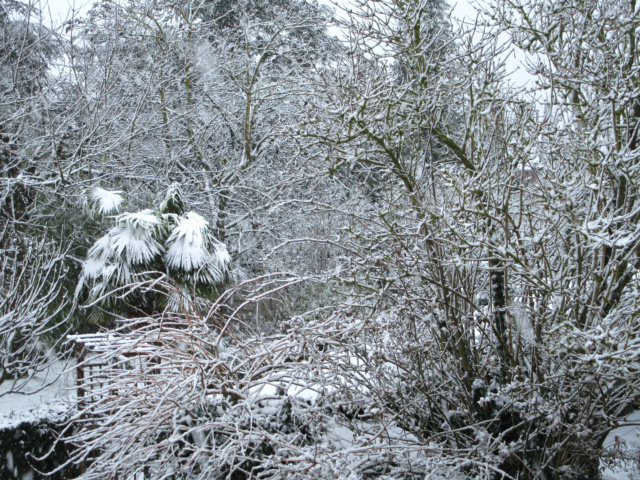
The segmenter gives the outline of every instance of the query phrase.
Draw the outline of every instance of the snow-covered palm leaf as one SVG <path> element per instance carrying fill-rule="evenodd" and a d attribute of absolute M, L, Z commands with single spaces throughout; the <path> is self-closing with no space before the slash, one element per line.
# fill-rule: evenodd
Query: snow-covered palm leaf
<path fill-rule="evenodd" d="M 150 263 L 156 256 L 162 253 L 163 249 L 162 245 L 157 241 L 159 230 L 162 229 L 162 222 L 152 210 L 144 210 L 134 213 L 126 213 L 119 216 L 116 221 L 117 226 L 110 231 L 109 255 L 113 252 L 118 258 L 124 259 L 127 264 L 132 266 Z"/>
<path fill-rule="evenodd" d="M 228 279 L 230 257 L 224 244 L 215 239 L 208 231 L 208 222 L 201 216 L 193 212 L 182 215 L 183 205 L 179 186 L 174 184 L 169 190 L 159 211 L 145 210 L 135 213 L 125 213 L 116 217 L 114 226 L 92 246 L 83 265 L 83 271 L 76 292 L 77 299 L 84 291 L 90 302 L 114 313 L 123 307 L 152 312 L 160 305 L 167 305 L 171 308 L 181 305 L 187 298 L 190 303 L 200 296 L 210 298 L 217 294 L 219 286 Z M 170 288 L 165 299 L 148 294 L 135 286 L 152 279 L 147 272 L 162 271 L 174 278 L 177 284 L 177 289 Z M 117 295 L 110 295 L 113 291 L 125 288 Z M 140 296 L 133 295 L 136 290 Z"/>
<path fill-rule="evenodd" d="M 114 289 L 130 284 L 134 281 L 134 274 L 149 268 L 150 264 L 163 253 L 164 247 L 156 240 L 163 229 L 162 223 L 152 210 L 145 210 L 135 213 L 126 213 L 117 217 L 115 226 L 105 235 L 96 241 L 89 251 L 86 260 L 83 265 L 83 273 L 75 293 L 77 297 L 86 283 L 90 285 L 90 298 L 97 299 Z"/>
<path fill-rule="evenodd" d="M 181 218 L 167 240 L 164 261 L 169 274 L 184 277 L 190 284 L 201 283 L 209 285 L 216 285 L 224 282 L 227 276 L 230 261 L 230 257 L 224 244 L 215 239 L 208 231 L 208 222 L 201 216 L 194 212 L 190 212 Z"/>
<path fill-rule="evenodd" d="M 117 213 L 124 202 L 123 191 L 111 191 L 98 187 L 93 187 L 87 191 L 88 202 L 91 211 L 96 214 L 101 215 L 109 215 Z"/>
<path fill-rule="evenodd" d="M 183 215 L 185 208 L 184 203 L 182 197 L 182 191 L 178 183 L 173 183 L 169 188 L 161 205 L 159 209 L 160 213 L 165 214 L 170 214 Z"/>

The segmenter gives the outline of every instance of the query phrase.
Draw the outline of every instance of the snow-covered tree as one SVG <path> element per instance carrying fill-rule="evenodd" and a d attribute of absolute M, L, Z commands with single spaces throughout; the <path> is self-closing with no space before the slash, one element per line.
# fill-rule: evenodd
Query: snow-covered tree
<path fill-rule="evenodd" d="M 85 295 L 87 303 L 95 308 L 96 319 L 103 315 L 126 313 L 149 314 L 156 313 L 160 308 L 153 284 L 162 273 L 176 281 L 177 291 L 164 293 L 169 297 L 169 307 L 174 309 L 182 294 L 196 301 L 196 297 L 213 298 L 219 293 L 219 289 L 228 279 L 230 259 L 226 247 L 213 236 L 205 219 L 195 212 L 185 212 L 180 189 L 175 183 L 170 189 L 158 210 L 145 209 L 134 213 L 123 213 L 114 217 L 115 225 L 89 249 L 76 290 L 76 296 Z M 94 204 L 93 210 L 106 214 L 115 212 L 123 201 L 121 193 L 95 188 L 88 193 Z"/>
<path fill-rule="evenodd" d="M 291 216 L 286 209 L 271 209 L 274 202 L 310 197 L 304 194 L 317 187 L 299 186 L 310 155 L 300 153 L 300 145 L 292 133 L 305 114 L 304 104 L 314 93 L 312 74 L 317 66 L 331 61 L 339 46 L 325 33 L 330 11 L 312 2 L 284 0 L 280 1 L 198 2 L 137 2 L 123 5 L 106 2 L 97 4 L 86 19 L 77 19 L 70 27 L 73 37 L 72 62 L 68 70 L 70 99 L 82 113 L 72 140 L 77 146 L 73 152 L 84 168 L 74 170 L 75 178 L 86 182 L 88 174 L 125 190 L 142 201 L 176 181 L 182 185 L 186 201 L 213 222 L 214 234 L 234 252 L 239 267 L 253 275 L 273 268 L 261 266 L 269 249 L 294 235 L 288 235 Z"/>
<path fill-rule="evenodd" d="M 639 405 L 638 244 L 638 15 L 635 1 L 516 0 L 499 3 L 476 22 L 456 30 L 440 0 L 351 2 L 344 25 L 349 44 L 327 61 L 315 56 L 310 67 L 295 63 L 305 57 L 311 16 L 288 16 L 282 2 L 222 2 L 195 4 L 104 6 L 122 13 L 117 36 L 100 38 L 92 45 L 105 61 L 102 78 L 116 93 L 128 71 L 121 62 L 111 71 L 107 52 L 125 53 L 146 75 L 131 75 L 152 102 L 132 103 L 140 116 L 127 117 L 127 102 L 117 103 L 123 122 L 109 122 L 107 96 L 87 96 L 96 115 L 81 146 L 93 163 L 79 175 L 122 175 L 121 161 L 148 184 L 169 182 L 157 170 L 182 178 L 207 215 L 185 214 L 175 195 L 159 209 L 117 215 L 114 227 L 91 248 L 79 289 L 96 306 L 123 299 L 141 312 L 159 312 L 129 295 L 172 289 L 153 270 L 172 277 L 194 298 L 199 285 L 216 286 L 227 252 L 208 233 L 205 215 L 255 273 L 277 267 L 313 271 L 306 279 L 334 278 L 333 286 L 300 301 L 319 307 L 281 323 L 285 334 L 265 340 L 247 328 L 240 310 L 222 313 L 226 296 L 200 317 L 153 317 L 116 331 L 141 352 L 154 351 L 157 357 L 135 372 L 123 348 L 105 354 L 113 369 L 114 385 L 96 385 L 97 402 L 88 404 L 77 418 L 93 425 L 70 434 L 79 447 L 73 459 L 94 458 L 84 477 L 101 478 L 115 474 L 212 478 L 427 478 L 554 478 L 597 477 L 600 459 L 617 453 L 603 450 L 604 437 Z M 527 92 L 509 86 L 499 31 L 530 53 L 539 89 Z M 267 273 L 237 291 L 254 291 L 247 303 L 262 301 L 302 279 Z M 121 204 L 118 194 L 94 190 L 94 212 L 103 214 Z M 125 38 L 140 40 L 131 51 Z"/>
<path fill-rule="evenodd" d="M 11 386 L 3 385 L 3 392 L 21 392 L 33 377 L 42 373 L 55 359 L 55 347 L 64 330 L 70 301 L 65 283 L 69 271 L 64 262 L 67 251 L 67 241 L 48 230 L 48 209 L 54 202 L 61 177 L 50 140 L 47 118 L 49 99 L 55 84 L 50 75 L 50 67 L 58 57 L 59 39 L 56 31 L 44 23 L 42 13 L 34 2 L 0 1 L 0 382 L 11 382 Z"/>
<path fill-rule="evenodd" d="M 429 2 L 362 2 L 352 17 L 354 44 L 351 56 L 334 76 L 339 91 L 318 108 L 328 122 L 310 126 L 310 134 L 325 139 L 334 171 L 355 165 L 372 171 L 385 182 L 367 211 L 354 213 L 341 236 L 348 254 L 338 280 L 352 291 L 348 302 L 328 318 L 297 324 L 307 335 L 307 345 L 316 344 L 317 371 L 330 368 L 341 386 L 330 397 L 357 418 L 359 412 L 376 411 L 378 430 L 363 416 L 353 429 L 371 428 L 385 455 L 371 462 L 368 434 L 362 435 L 362 476 L 398 469 L 396 475 L 425 475 L 437 464 L 472 475 L 508 475 L 519 478 L 597 476 L 605 435 L 638 406 L 637 302 L 638 257 L 637 220 L 637 101 L 637 11 L 634 1 L 500 2 L 486 19 L 487 26 L 510 32 L 515 43 L 531 52 L 540 88 L 533 97 L 509 87 L 495 30 L 483 37 L 477 27 L 453 37 L 421 25 Z M 396 424 L 416 439 L 403 447 L 384 430 Z M 327 358 L 327 348 L 343 354 Z M 422 454 L 406 456 L 414 448 Z"/>
<path fill-rule="evenodd" d="M 17 1 L 2 1 L 0 5 L 0 222 L 0 250 L 17 248 L 17 238 L 24 236 L 31 237 L 39 235 L 34 231 L 42 228 L 36 200 L 39 194 L 49 191 L 56 180 L 56 172 L 52 170 L 52 158 L 45 152 L 49 147 L 43 122 L 45 99 L 50 90 L 47 72 L 56 54 L 56 33 L 43 25 L 39 10 L 30 4 Z"/>
<path fill-rule="evenodd" d="M 66 308 L 66 301 L 63 289 L 63 281 L 66 271 L 61 252 L 55 250 L 55 245 L 51 242 L 42 241 L 38 244 L 28 246 L 25 250 L 3 250 L 0 265 L 0 384 L 6 381 L 11 383 L 10 388 L 3 387 L 4 393 L 21 392 L 33 377 L 45 370 L 53 363 L 56 357 L 55 349 L 61 336 L 60 331 L 65 331 L 64 316 L 60 313 Z M 51 375 L 49 380 L 53 380 L 55 376 Z"/>

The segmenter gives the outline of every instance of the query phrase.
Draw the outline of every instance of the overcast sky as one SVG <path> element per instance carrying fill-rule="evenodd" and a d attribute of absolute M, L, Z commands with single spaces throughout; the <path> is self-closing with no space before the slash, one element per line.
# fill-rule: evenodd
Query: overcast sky
<path fill-rule="evenodd" d="M 92 5 L 95 0 L 40 0 L 44 7 L 45 15 L 50 15 L 53 25 L 59 25 L 70 18 L 72 10 L 82 13 L 86 12 Z M 520 51 L 515 51 L 508 56 L 506 61 L 508 71 L 511 73 L 510 78 L 516 86 L 524 86 L 531 82 L 533 77 L 525 71 L 523 64 L 526 58 L 525 54 Z M 471 21 L 475 20 L 477 10 L 473 5 L 483 2 L 487 0 L 449 0 L 453 10 L 452 15 L 461 20 L 467 19 Z M 320 3 L 329 4 L 333 4 L 332 0 L 319 0 Z M 338 0 L 341 2 L 349 0 Z"/>
<path fill-rule="evenodd" d="M 69 19 L 70 13 L 73 7 L 77 10 L 85 11 L 93 4 L 95 0 L 38 0 L 42 6 L 46 16 L 50 15 L 54 25 L 59 25 L 64 21 Z"/>
<path fill-rule="evenodd" d="M 532 86 L 534 77 L 526 71 L 524 66 L 527 56 L 523 51 L 514 47 L 507 57 L 505 62 L 507 70 L 510 74 L 509 79 L 517 86 L 523 87 L 526 86 Z M 474 22 L 477 14 L 477 10 L 473 5 L 486 4 L 486 0 L 449 0 L 453 8 L 453 16 L 462 20 L 467 19 Z M 502 39 L 506 42 L 509 39 L 506 36 Z"/>

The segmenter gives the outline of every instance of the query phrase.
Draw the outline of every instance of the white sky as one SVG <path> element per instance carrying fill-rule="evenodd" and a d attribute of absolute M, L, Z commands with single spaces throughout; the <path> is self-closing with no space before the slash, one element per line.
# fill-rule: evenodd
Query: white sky
<path fill-rule="evenodd" d="M 531 87 L 535 77 L 528 73 L 524 67 L 527 57 L 524 52 L 514 47 L 505 58 L 505 66 L 510 80 L 515 87 Z M 500 0 L 447 0 L 452 10 L 452 16 L 460 21 L 476 22 L 477 10 L 474 5 L 486 5 L 492 1 L 502 1 Z M 336 4 L 347 5 L 350 0 L 317 0 L 322 4 L 328 5 L 332 7 Z M 339 36 L 340 31 L 336 27 L 334 32 L 330 30 L 330 34 Z M 509 37 L 505 36 L 499 39 L 507 42 Z"/>
<path fill-rule="evenodd" d="M 532 86 L 535 77 L 526 71 L 525 66 L 527 58 L 527 54 L 515 46 L 507 56 L 505 60 L 505 65 L 510 79 L 516 87 Z M 467 19 L 471 22 L 475 20 L 477 13 L 477 9 L 473 5 L 486 5 L 490 2 L 486 0 L 449 0 L 453 8 L 453 16 L 463 20 Z M 507 41 L 509 37 L 505 36 L 500 40 Z"/>
<path fill-rule="evenodd" d="M 42 10 L 45 16 L 45 21 L 53 26 L 57 26 L 70 19 L 73 10 L 85 12 L 92 6 L 95 0 L 34 0 L 42 6 Z"/>
<path fill-rule="evenodd" d="M 34 0 L 42 3 L 43 9 L 47 18 L 47 22 L 55 26 L 59 25 L 70 18 L 73 11 L 84 13 L 92 6 L 95 0 Z M 534 77 L 525 71 L 524 64 L 526 57 L 525 53 L 515 48 L 514 50 L 506 59 L 506 64 L 507 70 L 510 74 L 509 78 L 517 87 L 531 86 Z M 453 16 L 461 20 L 475 21 L 477 10 L 473 5 L 492 0 L 448 0 L 453 8 Z M 324 4 L 333 5 L 334 1 L 330 0 L 319 0 L 319 2 Z M 336 0 L 340 3 L 348 3 L 349 0 Z"/>

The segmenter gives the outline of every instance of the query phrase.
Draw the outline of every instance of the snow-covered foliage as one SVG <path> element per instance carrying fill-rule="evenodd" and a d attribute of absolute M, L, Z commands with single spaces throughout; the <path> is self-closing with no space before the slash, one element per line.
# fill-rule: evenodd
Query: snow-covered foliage
<path fill-rule="evenodd" d="M 144 210 L 134 213 L 124 213 L 116 218 L 116 226 L 110 230 L 108 234 L 98 240 L 89 252 L 89 259 L 98 258 L 105 261 L 105 265 L 96 266 L 92 265 L 85 266 L 85 272 L 91 276 L 97 276 L 97 272 L 105 269 L 109 270 L 110 265 L 106 262 L 112 261 L 117 258 L 124 258 L 126 266 L 133 267 L 149 263 L 159 255 L 162 247 L 155 240 L 161 225 L 161 221 L 152 210 Z"/>
<path fill-rule="evenodd" d="M 640 26 L 634 6 L 624 1 L 548 2 L 497 2 L 485 19 L 496 31 L 461 30 L 454 42 L 441 42 L 425 2 L 360 2 L 345 25 L 355 37 L 351 57 L 334 70 L 336 92 L 328 92 L 315 117 L 327 122 L 308 122 L 309 134 L 325 141 L 332 171 L 346 176 L 359 169 L 384 182 L 368 184 L 369 208 L 348 216 L 339 240 L 349 254 L 335 276 L 351 297 L 331 315 L 312 315 L 297 324 L 315 358 L 328 359 L 335 373 L 326 382 L 340 385 L 332 397 L 352 405 L 355 412 L 376 412 L 381 426 L 392 422 L 436 450 L 446 464 L 447 447 L 468 459 L 466 474 L 485 476 L 487 469 L 512 478 L 597 477 L 605 435 L 638 404 L 637 390 L 628 383 L 640 370 L 638 295 L 640 238 L 637 234 L 640 148 L 636 139 L 640 108 L 634 99 L 638 88 L 635 32 Z M 507 85 L 497 32 L 502 30 L 536 55 L 534 65 L 545 107 Z M 430 473 L 403 459 L 392 461 L 422 478 Z M 352 363 L 330 361 L 327 350 L 338 358 L 354 358 Z"/>
<path fill-rule="evenodd" d="M 170 276 L 174 272 L 184 278 L 186 282 L 194 285 L 200 283 L 211 285 L 219 284 L 225 281 L 231 259 L 225 246 L 211 235 L 208 222 L 195 212 L 189 212 L 180 219 L 178 224 L 174 227 L 166 241 L 166 250 L 164 256 L 164 261 Z"/>
<path fill-rule="evenodd" d="M 262 463 L 279 451 L 283 458 L 295 459 L 305 446 L 318 445 L 323 435 L 320 410 L 314 410 L 302 400 L 285 394 L 292 382 L 275 382 L 269 377 L 296 354 L 297 346 L 286 337 L 258 342 L 242 342 L 233 346 L 225 346 L 226 340 L 221 342 L 219 329 L 210 327 L 215 318 L 181 317 L 164 316 L 137 320 L 112 333 L 114 347 L 87 359 L 87 365 L 98 363 L 109 365 L 100 372 L 103 380 L 85 384 L 87 397 L 66 440 L 84 446 L 69 460 L 78 462 L 89 454 L 93 457 L 83 478 L 101 478 L 117 475 L 135 476 L 142 474 L 156 478 L 185 475 L 191 478 L 221 479 L 253 472 L 276 471 L 282 466 L 280 461 Z M 282 384 L 281 391 L 261 392 L 261 386 Z M 118 461 L 112 461 L 112 451 L 118 451 Z M 93 451 L 96 440 L 101 448 Z"/>
<path fill-rule="evenodd" d="M 81 277 L 76 290 L 76 296 L 80 295 L 84 289 L 89 289 L 88 298 L 90 302 L 106 302 L 107 307 L 115 303 L 108 295 L 117 290 L 143 280 L 139 275 L 150 270 L 157 270 L 158 259 L 164 248 L 158 241 L 162 234 L 163 227 L 161 219 L 151 210 L 144 210 L 136 213 L 126 213 L 119 215 L 116 219 L 116 225 L 105 235 L 96 241 L 87 254 L 87 259 L 84 263 Z"/>
<path fill-rule="evenodd" d="M 61 296 L 62 280 L 66 273 L 61 254 L 52 249 L 50 245 L 42 243 L 33 246 L 25 252 L 1 250 L 0 271 L 0 384 L 4 384 L 0 396 L 8 393 L 21 392 L 34 376 L 47 369 L 55 359 L 53 352 L 57 342 L 52 332 L 61 327 L 65 320 L 59 313 L 65 306 Z"/>
<path fill-rule="evenodd" d="M 125 317 L 143 313 L 149 318 L 109 333 L 118 342 L 101 353 L 109 383 L 96 374 L 70 433 L 78 447 L 72 461 L 87 460 L 86 478 L 132 477 L 421 479 L 428 478 L 597 478 L 600 460 L 622 455 L 603 441 L 640 404 L 640 270 L 639 17 L 635 0 L 518 0 L 490 2 L 484 15 L 457 27 L 442 0 L 352 0 L 336 21 L 345 40 L 340 46 L 326 34 L 327 9 L 303 0 L 142 1 L 99 3 L 83 18 L 66 24 L 64 65 L 47 77 L 46 61 L 26 65 L 19 45 L 31 45 L 28 32 L 0 10 L 3 38 L 25 38 L 0 44 L 2 93 L 0 223 L 2 251 L 30 245 L 29 235 L 74 239 L 66 264 L 83 269 L 77 296 L 83 303 Z M 131 205 L 147 206 L 175 180 L 159 209 L 124 214 L 120 193 L 101 191 L 89 200 L 98 216 L 80 221 L 71 207 L 90 185 L 120 185 Z M 503 61 L 512 45 L 527 53 L 534 80 L 527 91 L 511 88 Z M 232 295 L 218 295 L 229 268 L 229 248 L 244 284 Z M 30 323 L 30 311 L 20 299 L 20 315 L 10 317 L 8 337 Z M 262 323 L 264 306 L 274 309 L 269 326 Z M 87 245 L 106 231 L 81 264 Z M 182 316 L 159 316 L 165 305 Z M 95 221 L 111 224 L 94 236 Z M 15 273 L 27 265 L 17 257 Z M 199 213 L 185 213 L 185 202 Z"/>
<path fill-rule="evenodd" d="M 85 360 L 86 367 L 102 365 L 99 375 L 82 383 L 85 393 L 74 423 L 63 438 L 82 447 L 69 458 L 69 463 L 77 463 L 91 456 L 82 478 L 94 479 L 120 475 L 146 475 L 156 479 L 187 474 L 189 478 L 214 479 L 264 477 L 278 479 L 305 478 L 323 479 L 386 475 L 407 478 L 415 471 L 441 472 L 451 478 L 465 478 L 468 461 L 461 453 L 435 444 L 426 445 L 393 420 L 380 424 L 380 411 L 361 411 L 352 400 L 335 396 L 349 381 L 336 367 L 349 371 L 355 360 L 329 353 L 324 360 L 309 355 L 304 338 L 291 333 L 267 338 L 240 340 L 246 333 L 233 328 L 214 308 L 209 318 L 170 316 L 137 319 L 110 333 L 112 348 L 104 348 Z M 493 466 L 487 465 L 482 471 L 488 476 L 493 473 Z"/>
<path fill-rule="evenodd" d="M 88 191 L 87 196 L 91 211 L 101 215 L 110 215 L 118 212 L 124 202 L 123 191 L 111 191 L 103 189 L 99 187 L 93 187 Z"/>
<path fill-rule="evenodd" d="M 164 214 L 173 214 L 180 215 L 184 213 L 185 209 L 184 202 L 182 196 L 182 190 L 178 183 L 172 183 L 169 188 L 160 206 L 159 211 Z"/>
<path fill-rule="evenodd" d="M 172 186 L 159 211 L 146 209 L 135 213 L 123 213 L 115 218 L 115 226 L 105 235 L 96 241 L 88 252 L 76 290 L 76 298 L 88 290 L 87 301 L 91 306 L 96 305 L 105 310 L 115 309 L 111 313 L 119 313 L 118 306 L 125 300 L 125 309 L 152 309 L 159 308 L 154 304 L 144 304 L 148 299 L 140 299 L 140 286 L 149 287 L 145 282 L 152 282 L 164 273 L 175 279 L 183 294 L 190 296 L 194 293 L 212 292 L 227 279 L 230 259 L 225 246 L 214 238 L 208 229 L 208 222 L 194 211 L 183 214 L 183 207 L 178 187 Z"/>

